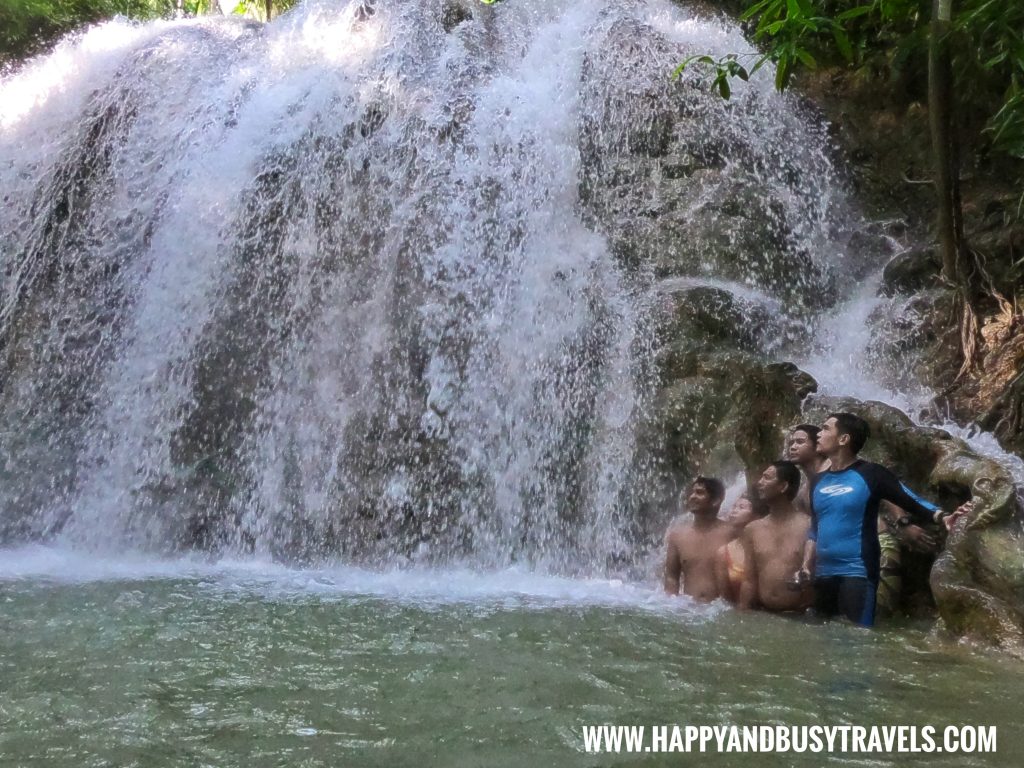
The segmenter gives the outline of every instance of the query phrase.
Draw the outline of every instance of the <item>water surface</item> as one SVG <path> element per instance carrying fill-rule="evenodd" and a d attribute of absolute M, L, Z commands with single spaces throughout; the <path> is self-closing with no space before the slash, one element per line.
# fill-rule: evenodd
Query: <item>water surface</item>
<path fill-rule="evenodd" d="M 921 627 L 871 631 L 836 624 L 823 626 L 669 600 L 650 585 L 561 579 L 514 571 L 496 573 L 403 571 L 382 574 L 348 568 L 300 571 L 253 563 L 103 562 L 40 549 L 5 551 L 0 559 L 0 749 L 6 766 L 490 766 L 678 764 L 707 760 L 720 765 L 821 765 L 826 758 L 812 755 L 588 755 L 582 752 L 581 726 L 588 724 L 951 724 L 998 725 L 997 755 L 844 756 L 840 762 L 859 765 L 1017 765 L 1024 741 L 1018 719 L 1024 672 L 1017 663 L 960 646 L 936 644 Z"/>

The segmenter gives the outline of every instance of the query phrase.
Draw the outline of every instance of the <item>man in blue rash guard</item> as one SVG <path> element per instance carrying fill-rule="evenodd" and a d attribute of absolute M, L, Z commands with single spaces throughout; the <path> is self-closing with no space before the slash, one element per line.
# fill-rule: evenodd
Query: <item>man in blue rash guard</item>
<path fill-rule="evenodd" d="M 921 521 L 943 521 L 948 529 L 962 510 L 950 515 L 910 494 L 887 468 L 857 458 L 870 433 L 868 423 L 852 413 L 835 413 L 826 419 L 818 436 L 818 452 L 830 460 L 830 468 L 811 478 L 811 524 L 805 549 L 803 565 L 797 576 L 798 580 L 807 580 L 813 572 L 815 592 L 815 613 L 824 616 L 840 615 L 863 626 L 873 626 L 880 565 L 880 551 L 877 527 L 878 507 L 881 500 L 890 501 L 907 513 L 905 525 L 915 518 Z"/>

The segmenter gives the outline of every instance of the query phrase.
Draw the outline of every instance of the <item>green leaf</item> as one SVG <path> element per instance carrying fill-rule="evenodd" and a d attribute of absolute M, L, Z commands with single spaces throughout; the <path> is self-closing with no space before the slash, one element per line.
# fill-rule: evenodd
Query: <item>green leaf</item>
<path fill-rule="evenodd" d="M 801 9 L 798 0 L 787 0 L 787 14 L 788 18 L 793 19 L 799 18 L 801 15 Z"/>
<path fill-rule="evenodd" d="M 847 62 L 853 61 L 853 53 L 852 46 L 848 37 L 844 31 L 839 26 L 833 28 L 833 33 L 836 45 L 840 53 Z"/>
<path fill-rule="evenodd" d="M 789 58 L 784 56 L 778 60 L 775 81 L 775 86 L 778 91 L 784 91 L 788 84 L 789 80 L 789 71 L 791 66 Z"/>
<path fill-rule="evenodd" d="M 848 21 L 868 14 L 872 11 L 874 6 L 870 5 L 865 5 L 861 6 L 858 6 L 843 12 L 836 16 L 836 21 Z"/>
<path fill-rule="evenodd" d="M 728 100 L 731 95 L 731 90 L 727 78 L 723 76 L 717 79 L 716 82 L 719 93 L 723 99 Z"/>
<path fill-rule="evenodd" d="M 756 73 L 766 62 L 770 61 L 770 57 L 766 54 L 767 55 L 762 55 L 750 70 L 751 74 Z"/>
<path fill-rule="evenodd" d="M 800 48 L 796 50 L 796 55 L 800 61 L 802 63 L 809 69 L 814 69 L 817 67 L 817 63 L 813 56 L 805 49 Z"/>
<path fill-rule="evenodd" d="M 748 20 L 763 13 L 773 5 L 778 5 L 779 0 L 762 0 L 747 8 L 741 15 L 740 19 L 744 21 Z"/>
<path fill-rule="evenodd" d="M 1010 52 L 1003 51 L 985 62 L 984 64 L 985 68 L 991 69 L 1004 61 L 1008 58 Z"/>

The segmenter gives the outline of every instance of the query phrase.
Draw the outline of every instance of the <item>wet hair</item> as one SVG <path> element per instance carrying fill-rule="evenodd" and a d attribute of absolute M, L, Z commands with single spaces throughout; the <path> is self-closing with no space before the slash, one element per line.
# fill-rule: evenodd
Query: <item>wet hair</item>
<path fill-rule="evenodd" d="M 724 499 L 725 493 L 725 487 L 723 482 L 719 478 L 701 476 L 697 476 L 691 485 L 701 485 L 707 492 L 711 499 L 720 502 Z"/>
<path fill-rule="evenodd" d="M 850 436 L 850 447 L 854 455 L 858 454 L 870 436 L 870 427 L 864 419 L 852 413 L 841 412 L 829 414 L 829 418 L 835 418 L 839 435 L 845 434 Z"/>
<path fill-rule="evenodd" d="M 801 431 L 807 434 L 813 444 L 817 446 L 818 436 L 821 430 L 819 426 L 808 424 L 799 424 L 791 429 L 791 433 Z"/>
<path fill-rule="evenodd" d="M 779 481 L 787 483 L 787 488 L 785 494 L 787 498 L 791 501 L 796 498 L 800 487 L 801 475 L 798 465 L 793 462 L 787 461 L 776 461 L 770 465 L 776 469 L 776 476 Z"/>

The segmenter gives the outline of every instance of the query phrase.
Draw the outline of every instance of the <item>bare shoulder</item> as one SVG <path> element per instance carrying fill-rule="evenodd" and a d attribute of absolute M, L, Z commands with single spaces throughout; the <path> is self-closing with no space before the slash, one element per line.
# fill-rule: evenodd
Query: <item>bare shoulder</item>
<path fill-rule="evenodd" d="M 764 518 L 753 521 L 746 525 L 741 536 L 748 540 L 754 540 L 769 530 L 769 523 L 767 519 Z"/>
<path fill-rule="evenodd" d="M 794 515 L 790 520 L 788 524 L 790 530 L 805 533 L 810 527 L 810 520 L 808 516 L 800 514 L 801 515 Z"/>
<path fill-rule="evenodd" d="M 686 522 L 673 522 L 668 528 L 666 532 L 665 539 L 667 543 L 677 545 L 687 540 L 692 532 L 692 525 Z"/>

